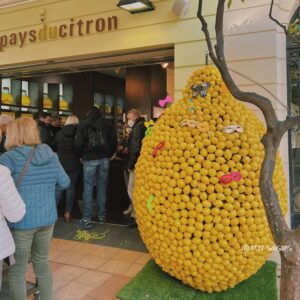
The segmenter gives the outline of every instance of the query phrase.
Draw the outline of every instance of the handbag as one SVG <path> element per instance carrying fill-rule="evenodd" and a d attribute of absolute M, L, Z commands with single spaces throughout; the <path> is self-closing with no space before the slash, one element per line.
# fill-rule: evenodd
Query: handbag
<path fill-rule="evenodd" d="M 18 178 L 15 184 L 16 188 L 19 186 L 26 171 L 27 170 L 30 163 L 33 157 L 35 151 L 35 147 L 32 147 L 32 150 L 21 173 Z M 9 266 L 10 266 L 14 265 L 16 261 L 15 260 L 14 254 L 13 254 L 8 257 L 4 258 L 3 261 L 4 262 Z M 2 274 L 2 269 L 1 272 Z"/>
<path fill-rule="evenodd" d="M 17 189 L 20 184 L 26 171 L 27 171 L 29 165 L 33 157 L 35 151 L 35 147 L 32 147 L 32 150 L 26 163 L 24 167 L 15 184 Z"/>

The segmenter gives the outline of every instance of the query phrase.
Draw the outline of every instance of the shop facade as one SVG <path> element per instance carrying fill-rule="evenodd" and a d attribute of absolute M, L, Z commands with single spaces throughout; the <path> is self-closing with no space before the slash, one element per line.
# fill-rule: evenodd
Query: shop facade
<path fill-rule="evenodd" d="M 167 72 L 167 92 L 176 100 L 181 98 L 181 92 L 192 72 L 206 63 L 206 45 L 199 21 L 196 16 L 198 0 L 190 0 L 187 11 L 182 17 L 176 16 L 172 10 L 174 0 L 154 0 L 155 10 L 133 15 L 117 7 L 117 1 L 95 0 L 65 0 L 61 1 L 51 0 L 40 0 L 21 5 L 0 9 L 0 69 L 2 76 L 8 76 L 18 71 L 22 76 L 26 76 L 26 70 L 37 70 L 54 69 L 59 63 L 70 67 L 80 61 L 98 62 L 111 57 L 117 57 L 154 51 L 163 51 L 167 57 L 173 56 L 174 65 Z M 270 0 L 241 1 L 235 0 L 225 15 L 225 51 L 231 73 L 241 89 L 260 93 L 272 99 L 279 118 L 285 118 L 288 106 L 286 44 L 285 36 L 278 26 L 268 18 Z M 274 8 L 274 15 L 283 23 L 289 23 L 300 2 L 296 0 L 278 0 Z M 289 178 L 289 146 L 291 142 L 286 134 L 281 143 L 281 153 L 287 178 Z M 213 33 L 215 15 L 216 1 L 206 1 L 204 8 L 209 27 Z M 261 113 L 254 107 L 250 108 L 262 119 Z M 90 100 L 83 109 L 87 111 L 92 104 Z M 290 212 L 287 217 L 287 223 L 291 223 Z"/>

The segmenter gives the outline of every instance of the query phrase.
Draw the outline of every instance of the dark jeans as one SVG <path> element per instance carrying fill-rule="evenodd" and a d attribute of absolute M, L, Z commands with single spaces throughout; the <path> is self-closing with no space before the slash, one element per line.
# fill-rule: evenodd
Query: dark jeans
<path fill-rule="evenodd" d="M 83 219 L 87 220 L 91 220 L 92 216 L 92 210 L 93 190 L 94 184 L 96 180 L 97 192 L 97 199 L 98 213 L 98 217 L 106 217 L 106 193 L 107 183 L 109 171 L 110 160 L 109 158 L 105 158 L 97 160 L 83 161 L 83 169 L 84 183 L 83 200 L 84 204 L 83 213 Z"/>
<path fill-rule="evenodd" d="M 66 203 L 65 212 L 71 212 L 73 207 L 75 191 L 76 184 L 79 176 L 80 171 L 68 171 L 65 173 L 67 173 L 70 179 L 70 185 L 66 190 Z M 56 198 L 57 206 L 63 192 L 63 190 L 57 190 L 56 193 Z"/>

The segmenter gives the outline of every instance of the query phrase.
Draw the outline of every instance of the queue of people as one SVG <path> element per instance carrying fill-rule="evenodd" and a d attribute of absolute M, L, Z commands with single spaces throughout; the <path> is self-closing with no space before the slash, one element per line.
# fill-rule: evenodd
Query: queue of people
<path fill-rule="evenodd" d="M 57 126 L 53 131 L 53 121 L 48 115 L 41 113 L 36 121 L 24 118 L 14 120 L 0 115 L 0 141 L 4 147 L 0 159 L 0 177 L 5 184 L 0 186 L 0 253 L 0 271 L 3 258 L 10 257 L 9 293 L 11 299 L 24 300 L 26 296 L 25 276 L 28 260 L 30 253 L 37 280 L 41 299 L 52 299 L 52 277 L 48 261 L 48 256 L 54 225 L 57 219 L 57 205 L 64 190 L 66 191 L 66 201 L 64 217 L 67 222 L 71 220 L 71 214 L 74 201 L 76 183 L 78 180 L 82 162 L 83 168 L 83 216 L 79 223 L 82 228 L 87 229 L 91 228 L 93 189 L 96 182 L 97 192 L 98 220 L 100 225 L 106 223 L 106 187 L 108 178 L 110 159 L 116 151 L 117 147 L 116 133 L 113 124 L 102 117 L 98 108 L 93 107 L 89 112 L 86 118 L 81 121 L 75 116 L 70 116 L 63 127 Z M 128 188 L 128 194 L 132 203 L 127 211 L 133 218 L 128 227 L 135 227 L 133 191 L 134 181 L 134 170 L 140 151 L 145 131 L 144 120 L 138 110 L 130 110 L 127 115 L 127 121 L 124 132 L 124 139 L 118 149 L 122 156 L 124 168 L 124 178 Z M 5 219 L 9 222 L 7 226 Z"/>

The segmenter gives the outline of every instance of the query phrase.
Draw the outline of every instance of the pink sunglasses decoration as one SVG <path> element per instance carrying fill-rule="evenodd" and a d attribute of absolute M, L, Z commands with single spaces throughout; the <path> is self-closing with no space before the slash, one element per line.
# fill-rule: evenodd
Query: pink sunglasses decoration
<path fill-rule="evenodd" d="M 222 176 L 221 175 L 220 182 L 223 184 L 228 184 L 232 182 L 233 181 L 238 181 L 242 179 L 242 176 L 240 172 L 231 172 L 233 173 L 226 174 Z"/>
<path fill-rule="evenodd" d="M 154 149 L 152 155 L 154 158 L 157 156 L 159 150 L 163 149 L 166 143 L 165 141 L 161 141 Z"/>

